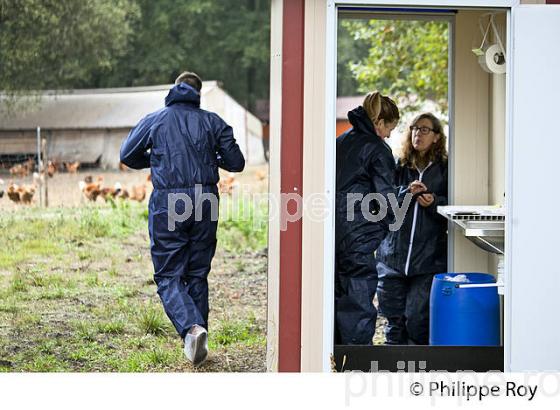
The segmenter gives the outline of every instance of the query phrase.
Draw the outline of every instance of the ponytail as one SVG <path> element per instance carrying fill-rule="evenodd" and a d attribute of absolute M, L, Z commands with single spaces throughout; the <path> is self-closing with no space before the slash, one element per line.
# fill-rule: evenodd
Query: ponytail
<path fill-rule="evenodd" d="M 382 96 L 380 92 L 376 91 L 367 94 L 363 103 L 363 107 L 371 121 L 374 123 L 381 119 L 388 123 L 397 122 L 400 117 L 398 108 L 393 100 L 386 96 Z"/>

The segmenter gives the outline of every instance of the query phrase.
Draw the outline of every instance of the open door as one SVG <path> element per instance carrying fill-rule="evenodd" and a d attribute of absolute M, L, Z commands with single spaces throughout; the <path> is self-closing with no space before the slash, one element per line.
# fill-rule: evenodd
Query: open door
<path fill-rule="evenodd" d="M 560 190 L 555 186 L 560 140 L 559 124 L 560 110 L 558 102 L 560 94 L 560 49 L 557 42 L 560 37 L 560 7 L 549 5 L 523 5 L 512 8 L 511 28 L 512 54 L 509 58 L 509 103 L 506 201 L 507 205 L 506 248 L 505 371 L 535 371 L 560 370 L 560 355 L 557 350 L 560 337 L 560 328 L 558 324 L 560 275 L 558 231 L 560 227 L 558 212 L 554 211 L 560 197 Z"/>

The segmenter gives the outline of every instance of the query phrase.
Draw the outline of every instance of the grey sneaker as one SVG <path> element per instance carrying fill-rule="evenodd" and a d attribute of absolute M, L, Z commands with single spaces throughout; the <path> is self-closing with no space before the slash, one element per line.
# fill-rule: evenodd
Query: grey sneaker
<path fill-rule="evenodd" d="M 197 325 L 193 325 L 188 332 L 184 340 L 184 353 L 186 357 L 194 366 L 198 366 L 206 360 L 208 353 L 208 342 L 207 331 L 201 326 Z"/>

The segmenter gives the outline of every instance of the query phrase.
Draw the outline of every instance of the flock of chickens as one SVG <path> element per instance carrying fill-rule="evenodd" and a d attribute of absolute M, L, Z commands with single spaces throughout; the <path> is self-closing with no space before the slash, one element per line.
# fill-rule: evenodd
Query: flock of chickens
<path fill-rule="evenodd" d="M 35 193 L 44 182 L 46 177 L 52 178 L 57 172 L 64 171 L 75 175 L 80 167 L 80 162 L 66 162 L 62 163 L 49 161 L 44 171 L 40 173 L 34 172 L 35 163 L 33 158 L 10 167 L 9 173 L 13 177 L 23 178 L 33 173 L 33 184 L 17 184 L 11 181 L 4 190 L 5 182 L 0 178 L 0 199 L 6 194 L 9 200 L 17 204 L 32 204 Z M 85 199 L 94 202 L 99 198 L 103 198 L 106 202 L 115 199 L 131 200 L 141 202 L 146 198 L 148 188 L 151 184 L 151 175 L 148 175 L 143 184 L 134 185 L 128 189 L 118 182 L 111 186 L 104 186 L 104 176 L 94 177 L 88 174 L 79 184 L 79 188 Z M 234 175 L 230 173 L 220 179 L 218 184 L 219 192 L 223 194 L 231 194 L 239 184 Z M 263 181 L 266 177 L 265 171 L 257 171 L 256 178 Z M 123 170 L 124 166 L 119 168 Z"/>
<path fill-rule="evenodd" d="M 100 197 L 106 201 L 118 199 L 125 199 L 134 200 L 140 202 L 145 201 L 148 184 L 151 184 L 151 174 L 149 174 L 143 184 L 133 186 L 129 189 L 124 188 L 119 182 L 115 183 L 112 187 L 107 187 L 103 186 L 104 176 L 98 176 L 95 181 L 94 181 L 92 176 L 86 176 L 84 180 L 79 182 L 79 187 L 85 198 L 90 201 L 95 202 Z"/>

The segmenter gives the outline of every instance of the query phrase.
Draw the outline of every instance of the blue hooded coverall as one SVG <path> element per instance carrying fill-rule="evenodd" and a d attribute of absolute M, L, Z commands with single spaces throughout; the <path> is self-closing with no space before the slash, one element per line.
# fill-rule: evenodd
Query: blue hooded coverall
<path fill-rule="evenodd" d="M 448 187 L 448 178 L 447 161 L 439 160 L 429 164 L 422 172 L 398 162 L 395 175 L 395 183 L 399 188 L 398 202 L 402 202 L 409 184 L 416 180 L 421 180 L 434 195 L 434 202 L 426 208 L 419 205 L 417 201 L 411 202 L 400 229 L 390 233 L 380 246 L 377 253 L 378 262 L 377 269 L 379 274 L 378 295 L 380 313 L 386 317 L 388 322 L 385 329 L 386 344 L 415 344 L 426 345 L 429 341 L 429 304 L 432 281 L 434 274 L 447 271 L 447 221 L 437 213 L 437 206 L 447 205 Z"/>
<path fill-rule="evenodd" d="M 131 131 L 121 146 L 120 161 L 132 169 L 151 168 L 152 181 L 154 189 L 149 202 L 149 229 L 152 259 L 155 273 L 154 277 L 164 310 L 183 339 L 190 328 L 195 324 L 208 328 L 208 287 L 207 278 L 216 247 L 217 214 L 213 218 L 211 202 L 202 198 L 211 194 L 218 196 L 217 184 L 219 180 L 218 166 L 233 173 L 244 170 L 245 160 L 233 135 L 233 130 L 217 114 L 200 109 L 200 92 L 184 82 L 172 87 L 165 100 L 165 107 L 146 116 Z M 193 211 L 185 221 L 175 222 L 175 230 L 168 229 L 168 204 L 175 205 L 176 215 L 182 215 L 186 207 L 185 201 L 168 201 L 168 194 L 186 194 L 195 207 L 200 207 L 197 212 Z"/>
<path fill-rule="evenodd" d="M 361 105 L 347 114 L 353 128 L 337 138 L 335 238 L 335 298 L 336 344 L 371 344 L 375 331 L 377 312 L 373 302 L 377 286 L 378 277 L 376 265 L 375 251 L 389 230 L 389 224 L 395 219 L 389 207 L 386 218 L 376 222 L 366 219 L 362 210 L 361 201 L 348 203 L 348 195 L 366 195 L 373 193 L 382 195 L 388 203 L 387 196 L 396 192 L 393 183 L 395 164 L 391 149 L 376 133 L 372 123 Z M 369 211 L 375 213 L 380 209 L 376 200 L 369 203 Z M 353 208 L 347 209 L 350 204 Z"/>

